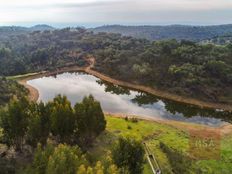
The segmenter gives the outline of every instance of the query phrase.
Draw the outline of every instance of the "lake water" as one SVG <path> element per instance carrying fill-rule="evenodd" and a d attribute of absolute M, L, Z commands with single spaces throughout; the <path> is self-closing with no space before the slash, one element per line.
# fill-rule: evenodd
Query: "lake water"
<path fill-rule="evenodd" d="M 27 83 L 39 90 L 39 101 L 47 102 L 53 99 L 58 94 L 66 95 L 73 105 L 77 102 L 80 102 L 84 96 L 91 94 L 100 102 L 102 107 L 105 112 L 114 113 L 119 113 L 127 115 L 134 115 L 141 116 L 154 117 L 160 119 L 178 120 L 183 121 L 203 124 L 213 126 L 218 126 L 226 122 L 231 123 L 232 119 L 232 113 L 218 110 L 208 109 L 204 109 L 191 105 L 181 103 L 159 98 L 155 96 L 146 93 L 133 90 L 108 83 L 101 80 L 91 75 L 80 73 L 63 73 L 55 76 L 45 77 L 40 78 L 31 80 L 27 82 Z"/>

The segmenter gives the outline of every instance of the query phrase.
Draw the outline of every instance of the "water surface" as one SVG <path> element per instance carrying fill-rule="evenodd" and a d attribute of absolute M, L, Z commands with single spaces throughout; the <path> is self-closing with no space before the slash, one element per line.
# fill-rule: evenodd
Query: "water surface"
<path fill-rule="evenodd" d="M 45 77 L 40 78 L 28 81 L 27 83 L 39 90 L 39 101 L 47 102 L 53 99 L 58 94 L 66 95 L 73 105 L 77 102 L 80 102 L 84 96 L 91 94 L 101 103 L 102 107 L 105 112 L 114 113 L 121 113 L 127 115 L 133 115 L 142 116 L 153 117 L 161 119 L 178 120 L 183 121 L 203 124 L 213 126 L 218 126 L 226 122 L 232 122 L 232 116 L 231 112 L 226 112 L 218 110 L 210 109 L 205 109 L 194 106 L 160 98 L 143 92 L 133 90 L 108 83 L 101 80 L 91 75 L 80 73 L 64 73 L 55 76 Z"/>

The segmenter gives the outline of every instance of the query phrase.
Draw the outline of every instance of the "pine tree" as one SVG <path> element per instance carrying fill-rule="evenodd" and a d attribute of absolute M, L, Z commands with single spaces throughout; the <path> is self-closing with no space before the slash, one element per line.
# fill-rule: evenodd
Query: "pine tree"
<path fill-rule="evenodd" d="M 8 108 L 0 112 L 1 123 L 1 127 L 3 128 L 4 139 L 7 141 L 8 145 L 12 145 L 16 147 L 16 150 L 22 151 L 22 147 L 25 137 L 28 128 L 29 110 L 28 112 L 29 108 L 28 109 L 29 104 L 28 100 L 25 98 L 23 98 L 19 100 L 12 100 L 9 104 Z"/>
<path fill-rule="evenodd" d="M 42 103 L 36 104 L 38 103 L 31 103 L 30 106 L 30 117 L 28 130 L 27 135 L 27 142 L 34 147 L 36 147 L 37 143 L 39 143 L 43 146 L 46 145 L 47 139 L 49 135 L 50 131 L 50 120 L 48 108 L 45 104 L 41 102 Z"/>
<path fill-rule="evenodd" d="M 75 124 L 75 118 L 73 113 L 73 109 L 70 102 L 68 100 L 66 96 L 64 96 L 58 95 L 58 96 L 54 98 L 53 102 L 49 104 L 49 105 L 51 109 L 51 128 L 53 135 L 58 136 L 60 141 L 62 142 L 66 142 L 69 141 L 73 133 Z"/>
<path fill-rule="evenodd" d="M 76 133 L 77 137 L 79 140 L 82 146 L 84 145 L 85 147 L 91 144 L 95 137 L 99 135 L 101 132 L 105 130 L 106 124 L 103 111 L 102 110 L 99 102 L 95 100 L 93 96 L 91 94 L 89 97 L 85 97 L 81 103 L 77 103 L 74 108 L 75 112 L 76 122 L 76 126 L 78 129 Z"/>

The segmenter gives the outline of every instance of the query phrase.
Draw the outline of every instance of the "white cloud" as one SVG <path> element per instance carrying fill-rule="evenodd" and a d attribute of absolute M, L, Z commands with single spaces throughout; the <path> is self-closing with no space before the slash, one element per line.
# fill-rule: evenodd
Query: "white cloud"
<path fill-rule="evenodd" d="M 37 1 L 31 0 L 0 0 L 0 25 L 4 24 L 23 23 L 27 22 L 42 23 L 83 23 L 98 22 L 107 24 L 108 23 L 175 23 L 191 22 L 200 23 L 232 23 L 232 0 L 41 0 Z"/>

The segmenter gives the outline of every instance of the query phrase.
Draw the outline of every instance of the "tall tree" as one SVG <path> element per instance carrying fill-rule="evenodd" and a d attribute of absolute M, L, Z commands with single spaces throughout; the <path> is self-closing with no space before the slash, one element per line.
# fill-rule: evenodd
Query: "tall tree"
<path fill-rule="evenodd" d="M 27 142 L 31 145 L 35 147 L 36 147 L 37 143 L 40 143 L 43 147 L 46 143 L 50 132 L 50 114 L 48 108 L 48 106 L 41 102 L 42 103 L 36 104 L 38 103 L 31 103 L 30 106 L 30 117 L 27 135 Z"/>
<path fill-rule="evenodd" d="M 82 145 L 90 145 L 95 137 L 99 135 L 101 132 L 105 130 L 106 125 L 106 121 L 104 117 L 104 114 L 98 101 L 97 102 L 91 94 L 89 97 L 85 97 L 81 103 L 77 103 L 74 108 L 75 112 L 75 116 L 77 121 L 76 124 L 78 129 L 76 130 L 77 136 Z"/>
<path fill-rule="evenodd" d="M 9 104 L 8 108 L 6 110 L 2 110 L 0 114 L 1 122 L 2 125 L 1 125 L 3 129 L 4 139 L 7 140 L 8 145 L 12 145 L 16 147 L 16 150 L 22 151 L 22 147 L 25 137 L 28 127 L 29 110 L 28 105 L 29 107 L 29 103 L 28 100 L 25 98 L 23 98 L 19 100 L 12 100 Z"/>
<path fill-rule="evenodd" d="M 51 128 L 53 135 L 58 136 L 61 142 L 65 142 L 70 140 L 71 135 L 73 134 L 75 123 L 75 119 L 72 106 L 71 105 L 70 100 L 69 102 L 66 96 L 64 96 L 58 95 L 58 96 L 54 98 L 53 102 L 49 104 L 49 106 L 51 110 Z"/>

